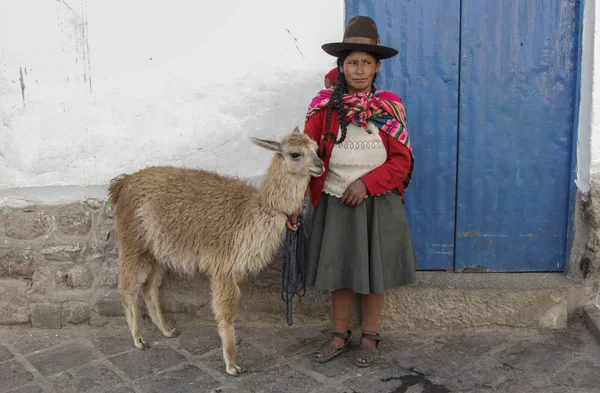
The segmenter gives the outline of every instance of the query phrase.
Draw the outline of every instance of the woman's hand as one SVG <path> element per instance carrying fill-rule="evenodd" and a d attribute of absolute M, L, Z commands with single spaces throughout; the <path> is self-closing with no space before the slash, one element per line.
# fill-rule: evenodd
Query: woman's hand
<path fill-rule="evenodd" d="M 286 225 L 287 229 L 288 229 L 295 232 L 296 231 L 297 231 L 299 227 L 298 218 L 300 213 L 300 209 L 299 209 L 294 213 L 292 214 L 291 219 L 291 223 L 288 219 L 288 221 L 286 221 Z"/>
<path fill-rule="evenodd" d="M 344 204 L 353 207 L 360 205 L 364 200 L 367 197 L 368 191 L 366 186 L 362 179 L 358 179 L 350 184 L 342 196 L 341 201 Z"/>

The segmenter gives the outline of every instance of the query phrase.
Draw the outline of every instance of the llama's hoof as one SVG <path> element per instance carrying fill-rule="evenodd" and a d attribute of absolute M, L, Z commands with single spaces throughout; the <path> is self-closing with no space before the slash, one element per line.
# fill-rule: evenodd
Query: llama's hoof
<path fill-rule="evenodd" d="M 241 366 L 240 368 L 237 364 L 235 365 L 230 365 L 226 367 L 226 371 L 229 375 L 236 376 L 240 375 L 242 373 Z"/>
<path fill-rule="evenodd" d="M 176 337 L 180 335 L 180 332 L 175 328 L 168 328 L 165 334 L 164 332 L 163 335 L 166 337 L 172 338 Z"/>
<path fill-rule="evenodd" d="M 136 339 L 135 338 L 134 344 L 136 348 L 144 350 L 150 348 L 150 347 L 141 337 Z"/>

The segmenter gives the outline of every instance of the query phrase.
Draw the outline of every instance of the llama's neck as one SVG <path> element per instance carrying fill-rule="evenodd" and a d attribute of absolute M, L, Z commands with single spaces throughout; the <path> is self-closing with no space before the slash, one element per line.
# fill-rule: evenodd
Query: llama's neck
<path fill-rule="evenodd" d="M 294 175 L 286 172 L 282 166 L 282 158 L 276 154 L 270 166 L 265 179 L 259 191 L 259 202 L 262 206 L 290 216 L 301 206 L 307 187 L 310 176 Z"/>

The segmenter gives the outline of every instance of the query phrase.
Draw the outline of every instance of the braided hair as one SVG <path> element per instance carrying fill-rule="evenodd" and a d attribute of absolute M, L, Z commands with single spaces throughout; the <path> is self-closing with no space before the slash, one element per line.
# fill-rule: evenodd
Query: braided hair
<path fill-rule="evenodd" d="M 346 115 L 347 111 L 343 104 L 343 95 L 347 93 L 347 82 L 345 76 L 342 72 L 338 72 L 338 80 L 333 91 L 329 102 L 327 106 L 326 125 L 326 134 L 330 134 L 335 139 L 335 134 L 330 131 L 331 117 L 331 113 L 333 109 L 337 109 L 338 113 L 339 122 L 341 130 L 341 135 L 339 139 L 334 141 L 335 144 L 340 144 L 346 139 L 347 127 Z M 352 51 L 342 51 L 337 59 L 337 63 L 338 69 L 344 68 L 343 67 L 344 62 Z M 372 84 L 372 90 L 375 91 L 375 84 L 377 77 L 377 73 L 375 73 Z M 377 63 L 380 61 L 379 56 L 373 53 L 368 53 L 374 57 Z"/>

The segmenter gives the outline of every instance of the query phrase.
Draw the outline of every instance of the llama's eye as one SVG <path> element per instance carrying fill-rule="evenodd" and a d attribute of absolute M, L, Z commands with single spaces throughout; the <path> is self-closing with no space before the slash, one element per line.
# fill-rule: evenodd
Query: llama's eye
<path fill-rule="evenodd" d="M 297 159 L 302 156 L 301 155 L 300 153 L 295 153 L 295 152 L 293 153 L 289 153 L 289 154 L 293 159 Z"/>

